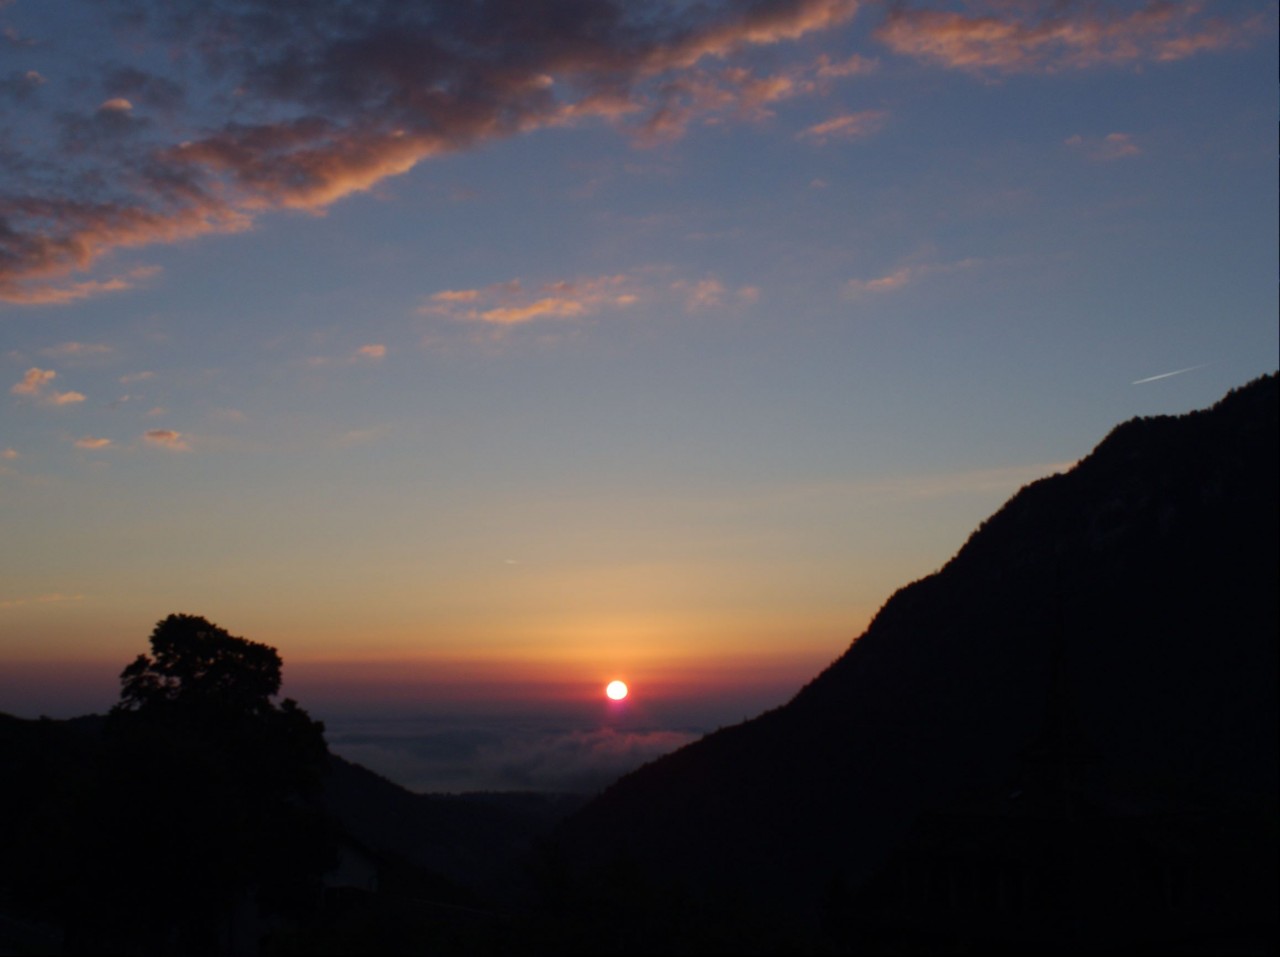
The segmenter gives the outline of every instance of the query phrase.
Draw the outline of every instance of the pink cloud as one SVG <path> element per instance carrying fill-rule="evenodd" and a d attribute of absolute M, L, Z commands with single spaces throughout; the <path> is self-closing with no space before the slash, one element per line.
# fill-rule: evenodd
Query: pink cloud
<path fill-rule="evenodd" d="M 1046 72 L 1149 61 L 1169 61 L 1240 45 L 1259 31 L 1260 17 L 1228 19 L 1206 17 L 1204 2 L 1171 3 L 1166 0 L 1150 0 L 1135 10 L 1125 10 L 1115 5 L 1074 3 L 980 3 L 968 0 L 959 12 L 896 6 L 875 32 L 876 38 L 897 53 L 951 68 L 1011 73 Z"/>
<path fill-rule="evenodd" d="M 147 431 L 142 438 L 149 443 L 176 451 L 190 451 L 189 442 L 184 438 L 182 433 L 168 429 L 157 429 Z"/>
<path fill-rule="evenodd" d="M 74 445 L 79 448 L 93 450 L 103 449 L 111 446 L 112 442 L 110 439 L 90 436 L 85 436 L 75 440 Z"/>
<path fill-rule="evenodd" d="M 385 358 L 387 351 L 386 345 L 380 344 L 367 344 L 357 349 L 355 353 L 356 357 L 364 359 L 379 360 Z"/>
<path fill-rule="evenodd" d="M 26 371 L 21 381 L 13 385 L 9 391 L 13 394 L 34 396 L 40 394 L 44 387 L 56 377 L 57 373 L 52 370 L 43 370 L 37 367 L 32 367 Z"/>
<path fill-rule="evenodd" d="M 157 4 L 134 28 L 168 49 L 190 75 L 204 74 L 217 94 L 238 102 L 236 121 L 200 116 L 194 106 L 164 125 L 134 118 L 134 101 L 113 95 L 88 116 L 76 117 L 78 161 L 89 175 L 33 177 L 0 198 L 7 228 L 0 235 L 0 300 L 27 305 L 67 303 L 132 287 L 137 275 L 79 277 L 115 250 L 249 229 L 267 211 L 291 208 L 319 213 L 342 198 L 366 191 L 432 157 L 537 129 L 591 119 L 632 123 L 641 138 L 675 137 L 699 116 L 768 116 L 768 105 L 814 88 L 815 69 L 758 75 L 738 60 L 746 50 L 792 41 L 846 24 L 858 11 L 858 0 L 773 0 L 769 3 L 646 7 L 600 2 L 572 16 L 539 15 L 522 0 L 493 0 L 490 17 L 474 18 L 465 5 L 404 6 L 394 32 L 326 3 L 284 8 L 268 19 L 216 1 L 175 12 Z M 509 322 L 574 313 L 570 305 L 498 306 L 489 322 Z M 31 169 L 58 165 L 50 156 L 18 156 Z M 822 65 L 828 77 L 859 69 L 851 59 L 842 66 Z"/>
<path fill-rule="evenodd" d="M 466 322 L 476 322 L 499 326 L 514 326 L 540 319 L 571 319 L 598 313 L 605 310 L 626 308 L 640 300 L 634 280 L 625 274 L 574 280 L 564 280 L 545 284 L 529 293 L 518 280 L 471 290 L 447 290 L 433 295 L 418 312 Z"/>
<path fill-rule="evenodd" d="M 886 111 L 868 110 L 839 116 L 804 129 L 798 136 L 822 144 L 831 139 L 851 140 L 864 138 L 878 132 L 883 126 L 888 116 Z"/>

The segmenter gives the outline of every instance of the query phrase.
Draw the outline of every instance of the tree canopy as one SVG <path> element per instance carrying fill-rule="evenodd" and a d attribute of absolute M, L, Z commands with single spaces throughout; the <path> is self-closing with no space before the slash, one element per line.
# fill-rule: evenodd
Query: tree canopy
<path fill-rule="evenodd" d="M 121 674 L 121 698 L 116 710 L 134 711 L 168 705 L 189 706 L 210 705 L 245 714 L 262 714 L 273 709 L 271 699 L 280 691 L 282 663 L 278 652 L 270 646 L 237 637 L 201 617 L 185 614 L 172 614 L 157 624 L 149 637 L 153 656 L 139 655 Z"/>

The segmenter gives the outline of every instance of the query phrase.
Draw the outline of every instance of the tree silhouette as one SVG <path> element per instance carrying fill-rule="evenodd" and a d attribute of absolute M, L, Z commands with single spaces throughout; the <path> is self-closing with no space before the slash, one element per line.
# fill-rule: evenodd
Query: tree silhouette
<path fill-rule="evenodd" d="M 158 622 L 150 637 L 151 655 L 140 655 L 122 671 L 120 700 L 108 715 L 98 793 L 83 836 L 82 909 L 71 924 L 120 951 L 218 953 L 241 946 L 231 938 L 257 925 L 260 915 L 315 896 L 318 879 L 332 858 L 332 844 L 322 816 L 313 805 L 328 755 L 321 725 L 289 698 L 276 705 L 283 665 L 275 648 L 238 637 L 200 617 L 178 613 Z M 70 941 L 72 949 L 87 943 Z"/>
<path fill-rule="evenodd" d="M 278 652 L 269 646 L 239 638 L 199 616 L 174 613 L 156 625 L 150 639 L 153 658 L 142 654 L 122 672 L 121 700 L 115 711 L 138 711 L 151 708 L 216 708 L 258 716 L 272 710 L 272 699 L 280 690 L 282 663 Z"/>

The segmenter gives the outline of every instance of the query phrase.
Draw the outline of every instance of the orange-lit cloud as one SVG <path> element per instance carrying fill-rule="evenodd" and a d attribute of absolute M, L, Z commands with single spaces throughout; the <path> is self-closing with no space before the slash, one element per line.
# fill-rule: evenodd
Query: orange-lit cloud
<path fill-rule="evenodd" d="M 45 404 L 58 406 L 74 404 L 85 401 L 85 395 L 75 391 L 60 392 L 46 388 L 58 374 L 54 371 L 32 367 L 27 370 L 22 379 L 11 387 L 10 392 L 16 395 L 32 397 Z"/>
<path fill-rule="evenodd" d="M 147 430 L 143 437 L 146 442 L 176 451 L 190 451 L 190 445 L 180 432 L 168 429 Z"/>
<path fill-rule="evenodd" d="M 1129 133 L 1113 132 L 1101 138 L 1087 138 L 1078 134 L 1065 139 L 1065 145 L 1082 152 L 1091 159 L 1106 162 L 1140 155 L 1142 151 Z"/>
<path fill-rule="evenodd" d="M 94 450 L 103 449 L 109 447 L 113 444 L 111 440 L 106 438 L 85 436 L 75 440 L 74 445 L 79 448 Z"/>
<path fill-rule="evenodd" d="M 902 266 L 882 276 L 871 279 L 849 279 L 844 286 L 844 292 L 847 298 L 856 298 L 865 294 L 880 294 L 894 292 L 928 275 L 953 273 L 971 269 L 981 265 L 981 260 L 970 258 L 950 263 L 924 263 Z"/>
<path fill-rule="evenodd" d="M 802 131 L 798 136 L 822 144 L 832 139 L 854 140 L 864 138 L 877 132 L 883 127 L 888 115 L 885 111 L 870 110 L 841 115 L 814 125 Z"/>
<path fill-rule="evenodd" d="M 21 454 L 11 447 L 7 447 L 0 451 L 0 459 L 9 460 L 17 460 Z"/>
<path fill-rule="evenodd" d="M 1136 9 L 1123 9 L 1120 5 L 1024 0 L 997 3 L 968 0 L 960 12 L 895 6 L 874 35 L 894 52 L 950 68 L 1011 73 L 1041 71 L 1047 72 L 1149 61 L 1172 61 L 1241 44 L 1257 33 L 1262 19 L 1206 16 L 1206 2 L 1150 0 Z"/>
<path fill-rule="evenodd" d="M 813 89 L 814 79 L 853 75 L 866 67 L 858 58 L 759 75 L 738 59 L 745 50 L 798 40 L 849 23 L 859 8 L 858 0 L 772 0 L 768 3 L 650 7 L 605 1 L 578 9 L 530 8 L 524 0 L 492 0 L 479 18 L 465 4 L 397 7 L 396 30 L 385 30 L 380 19 L 352 17 L 344 4 L 319 2 L 258 17 L 252 9 L 211 1 L 180 12 L 158 4 L 130 22 L 130 29 L 153 35 L 191 75 L 215 86 L 206 101 L 236 100 L 236 120 L 204 114 L 183 97 L 179 73 L 110 97 L 87 113 L 55 116 L 80 168 L 20 175 L 0 198 L 0 300 L 27 305 L 67 303 L 133 286 L 139 275 L 77 278 L 114 250 L 248 229 L 262 213 L 280 208 L 321 212 L 341 198 L 368 190 L 434 156 L 463 150 L 493 139 L 591 118 L 632 123 L 641 137 L 670 139 L 700 115 L 766 116 L 768 104 Z M 487 321 L 499 324 L 578 314 L 570 301 L 554 296 L 540 305 L 496 306 Z M 163 125 L 139 115 L 148 97 L 184 114 Z M 47 155 L 14 156 L 13 170 L 48 168 Z M 129 13 L 104 0 L 103 16 Z"/>
<path fill-rule="evenodd" d="M 356 357 L 365 359 L 378 360 L 385 358 L 387 351 L 386 345 L 380 344 L 367 344 L 357 349 L 355 353 Z"/>
<path fill-rule="evenodd" d="M 9 391 L 13 394 L 34 396 L 40 394 L 44 387 L 56 377 L 57 373 L 52 370 L 44 370 L 37 367 L 32 367 L 26 371 L 21 381 L 13 385 Z"/>
<path fill-rule="evenodd" d="M 483 323 L 498 326 L 514 326 L 540 319 L 567 319 L 585 317 L 605 310 L 627 308 L 639 300 L 635 281 L 626 274 L 547 283 L 530 292 L 517 280 L 472 290 L 447 290 L 434 294 L 419 310 L 420 314 L 440 316 L 458 321 Z"/>

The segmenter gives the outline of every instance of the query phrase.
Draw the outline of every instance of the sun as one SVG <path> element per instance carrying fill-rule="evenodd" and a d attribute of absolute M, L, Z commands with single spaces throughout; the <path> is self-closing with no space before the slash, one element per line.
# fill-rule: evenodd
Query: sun
<path fill-rule="evenodd" d="M 629 689 L 626 683 L 620 680 L 614 680 L 609 683 L 605 690 L 607 696 L 612 700 L 619 701 L 627 697 Z"/>

